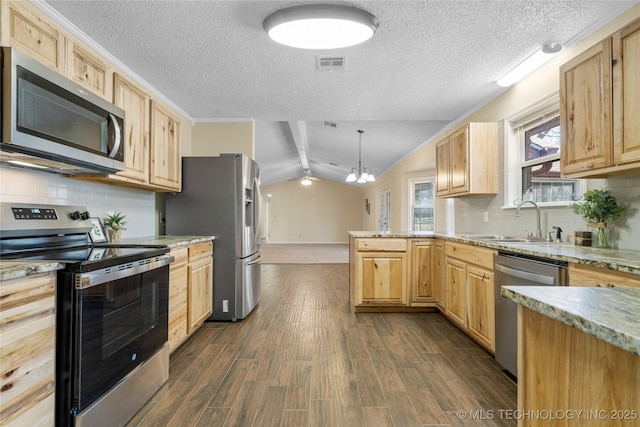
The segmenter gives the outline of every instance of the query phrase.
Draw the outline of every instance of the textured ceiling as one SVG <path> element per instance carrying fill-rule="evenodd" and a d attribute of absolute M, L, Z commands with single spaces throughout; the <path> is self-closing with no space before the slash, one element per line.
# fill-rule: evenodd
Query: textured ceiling
<path fill-rule="evenodd" d="M 281 46 L 267 38 L 261 26 L 264 18 L 277 9 L 308 2 L 294 1 L 243 1 L 45 0 L 51 7 L 127 66 L 195 120 L 251 118 L 256 119 L 256 156 L 263 172 L 263 184 L 270 184 L 302 176 L 303 172 L 288 122 L 306 121 L 311 173 L 317 177 L 342 181 L 351 168 L 357 165 L 359 129 L 363 129 L 363 163 L 379 175 L 459 116 L 502 92 L 495 81 L 542 45 L 553 41 L 570 45 L 634 5 L 638 2 L 600 1 L 530 1 L 364 1 L 342 2 L 367 10 L 378 18 L 381 26 L 370 41 L 354 47 L 325 51 L 309 51 Z M 346 55 L 344 71 L 317 71 L 316 55 Z M 323 127 L 322 121 L 336 122 L 336 128 Z"/>

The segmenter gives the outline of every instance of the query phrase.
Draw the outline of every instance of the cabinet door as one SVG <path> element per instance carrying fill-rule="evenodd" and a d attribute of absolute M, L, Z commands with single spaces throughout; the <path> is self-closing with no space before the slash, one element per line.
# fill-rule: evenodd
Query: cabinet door
<path fill-rule="evenodd" d="M 126 111 L 125 130 L 125 163 L 126 169 L 116 175 L 142 182 L 149 182 L 149 148 L 148 144 L 149 128 L 149 96 L 137 86 L 120 75 L 114 74 L 114 104 Z"/>
<path fill-rule="evenodd" d="M 450 170 L 449 166 L 450 158 L 449 143 L 447 138 L 446 140 L 439 142 L 436 147 L 436 196 L 442 197 L 449 194 Z"/>
<path fill-rule="evenodd" d="M 150 182 L 168 189 L 180 190 L 181 172 L 180 141 L 180 128 L 179 121 L 172 115 L 170 111 L 154 101 L 151 102 L 151 146 L 150 153 L 151 167 Z"/>
<path fill-rule="evenodd" d="M 412 242 L 411 255 L 411 265 L 412 269 L 411 280 L 411 301 L 412 305 L 418 305 L 421 303 L 431 303 L 435 301 L 433 282 L 434 275 L 433 262 L 433 252 L 434 246 L 432 242 L 428 241 L 424 242 Z"/>
<path fill-rule="evenodd" d="M 453 321 L 457 323 L 466 330 L 467 319 L 466 312 L 466 288 L 465 284 L 466 278 L 466 267 L 464 263 L 456 260 L 447 259 L 446 264 L 446 301 L 447 305 L 446 312 Z"/>
<path fill-rule="evenodd" d="M 446 283 L 445 278 L 446 274 L 445 261 L 445 255 L 444 242 L 439 241 L 434 244 L 434 259 L 435 281 L 434 286 L 436 303 L 442 308 L 446 309 Z"/>
<path fill-rule="evenodd" d="M 212 289 L 213 265 L 211 257 L 205 257 L 194 262 L 189 265 L 188 294 L 188 332 L 189 334 L 201 325 L 212 313 Z"/>
<path fill-rule="evenodd" d="M 168 322 L 168 331 L 169 348 L 171 352 L 181 343 L 186 339 L 188 330 L 187 307 L 188 278 L 187 251 L 187 247 L 182 247 L 171 250 L 170 255 L 174 256 L 175 260 L 170 264 L 169 295 Z"/>
<path fill-rule="evenodd" d="M 357 259 L 359 270 L 360 280 L 356 279 L 360 284 L 360 299 L 355 303 L 383 303 L 395 305 L 406 305 L 406 253 L 401 253 L 363 252 L 358 254 Z"/>
<path fill-rule="evenodd" d="M 450 149 L 450 192 L 453 194 L 467 192 L 469 191 L 468 168 L 469 155 L 468 151 L 469 131 L 468 126 L 467 126 L 451 135 L 449 139 Z"/>
<path fill-rule="evenodd" d="M 563 176 L 583 176 L 596 173 L 597 169 L 612 165 L 613 156 L 612 131 L 612 112 L 611 39 L 609 38 L 579 55 L 561 67 L 560 72 L 560 117 L 561 139 L 561 168 Z"/>
<path fill-rule="evenodd" d="M 467 271 L 468 307 L 468 332 L 479 342 L 491 351 L 495 351 L 495 318 L 494 287 L 493 272 L 471 266 L 467 266 Z"/>
<path fill-rule="evenodd" d="M 640 162 L 640 118 L 640 20 L 637 20 L 614 35 L 613 40 L 613 50 L 614 64 L 613 68 L 614 94 L 614 155 L 616 164 L 623 164 Z"/>
<path fill-rule="evenodd" d="M 65 38 L 56 26 L 50 24 L 47 16 L 37 11 L 29 2 L 19 1 L 8 1 L 2 0 L 0 4 L 1 23 L 0 28 L 0 44 L 17 48 L 39 62 L 64 75 L 65 63 L 64 59 L 65 43 Z"/>
<path fill-rule="evenodd" d="M 67 38 L 67 50 L 66 54 L 67 60 L 66 73 L 66 77 L 83 87 L 87 89 L 106 100 L 111 101 L 113 88 L 112 85 L 112 77 L 113 73 L 112 68 L 107 61 L 102 60 L 79 44 Z"/>
<path fill-rule="evenodd" d="M 0 287 L 0 299 L 3 303 L 0 307 L 0 365 L 2 369 L 0 380 L 1 397 L 0 425 L 7 426 L 54 425 L 55 403 L 55 351 L 56 331 L 55 294 L 56 272 L 3 281 Z"/>

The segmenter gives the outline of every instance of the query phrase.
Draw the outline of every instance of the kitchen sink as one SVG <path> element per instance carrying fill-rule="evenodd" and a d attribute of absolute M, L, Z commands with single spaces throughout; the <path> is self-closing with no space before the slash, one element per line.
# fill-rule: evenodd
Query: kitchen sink
<path fill-rule="evenodd" d="M 480 235 L 466 234 L 468 235 L 461 235 L 461 237 L 469 239 L 485 241 L 494 242 L 504 242 L 533 243 L 538 243 L 547 241 L 543 238 L 533 237 L 522 237 L 502 235 L 496 235 L 492 234 Z"/>

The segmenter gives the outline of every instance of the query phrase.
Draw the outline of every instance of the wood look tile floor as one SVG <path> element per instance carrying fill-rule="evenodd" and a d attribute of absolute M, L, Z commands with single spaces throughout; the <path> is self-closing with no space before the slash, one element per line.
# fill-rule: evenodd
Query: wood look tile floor
<path fill-rule="evenodd" d="M 127 426 L 349 426 L 516 426 L 516 421 L 506 411 L 516 409 L 516 384 L 502 372 L 490 355 L 438 313 L 354 313 L 348 301 L 348 264 L 262 265 L 262 295 L 260 304 L 249 317 L 238 323 L 207 323 L 171 355 L 169 380 L 130 422 Z"/>

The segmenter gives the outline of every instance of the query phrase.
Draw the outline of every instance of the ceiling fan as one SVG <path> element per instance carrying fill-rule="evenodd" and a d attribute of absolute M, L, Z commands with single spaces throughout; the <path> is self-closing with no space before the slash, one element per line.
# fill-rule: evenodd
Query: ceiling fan
<path fill-rule="evenodd" d="M 311 185 L 313 181 L 322 181 L 322 179 L 315 177 L 311 176 L 309 169 L 304 169 L 304 175 L 300 178 L 294 178 L 289 180 L 289 181 L 300 180 L 301 185 L 307 187 Z"/>

